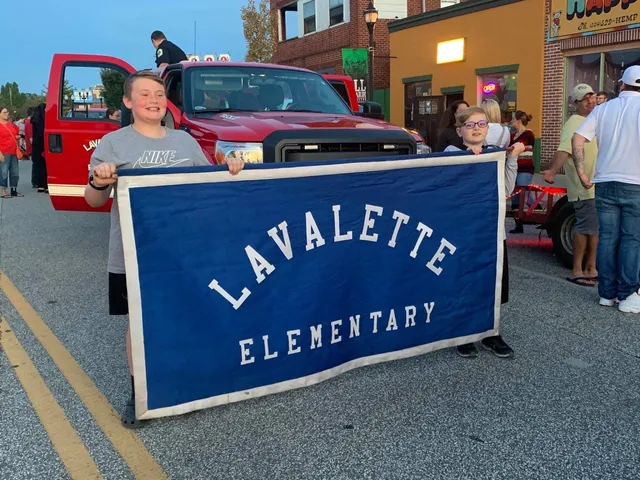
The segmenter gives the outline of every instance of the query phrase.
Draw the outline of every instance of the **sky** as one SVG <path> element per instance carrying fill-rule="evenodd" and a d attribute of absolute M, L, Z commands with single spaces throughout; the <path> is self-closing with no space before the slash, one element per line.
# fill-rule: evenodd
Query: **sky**
<path fill-rule="evenodd" d="M 56 53 L 76 53 L 110 55 L 124 60 L 137 69 L 154 68 L 155 51 L 150 40 L 150 33 L 155 30 L 162 30 L 168 39 L 179 45 L 187 54 L 193 53 L 194 41 L 194 21 L 196 21 L 196 53 L 202 56 L 207 53 L 229 53 L 232 60 L 243 60 L 246 50 L 240 15 L 241 6 L 246 5 L 246 0 L 112 0 L 93 3 L 70 0 L 29 0 L 27 12 L 3 24 L 5 45 L 12 48 L 3 48 L 3 59 L 0 71 L 0 85 L 14 81 L 18 83 L 21 93 L 40 93 L 47 84 L 52 57 Z M 80 88 L 90 87 L 99 82 L 99 77 L 93 71 L 83 75 L 75 75 L 72 84 Z"/>

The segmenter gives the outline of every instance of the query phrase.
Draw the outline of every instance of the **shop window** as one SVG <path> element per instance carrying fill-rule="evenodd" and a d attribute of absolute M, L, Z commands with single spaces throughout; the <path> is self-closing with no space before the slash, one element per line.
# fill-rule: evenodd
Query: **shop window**
<path fill-rule="evenodd" d="M 620 85 L 619 81 L 625 69 L 630 66 L 640 65 L 640 49 L 618 51 L 604 53 L 604 71 L 603 86 L 602 90 L 608 93 L 610 99 L 616 97 L 619 93 L 619 89 Z"/>
<path fill-rule="evenodd" d="M 431 81 L 420 81 L 406 84 L 405 87 L 406 99 L 413 99 L 417 97 L 422 97 L 431 96 L 432 92 L 432 88 Z"/>
<path fill-rule="evenodd" d="M 315 4 L 315 0 L 311 0 L 303 4 L 303 17 L 304 33 L 305 35 L 316 31 L 316 21 Z"/>
<path fill-rule="evenodd" d="M 342 23 L 344 20 L 344 0 L 329 0 L 329 14 L 330 20 L 329 24 L 332 26 Z"/>
<path fill-rule="evenodd" d="M 496 100 L 500 106 L 503 122 L 508 122 L 513 114 L 517 109 L 518 74 L 514 72 L 502 74 L 489 74 L 481 76 L 482 82 L 482 100 L 491 99 Z"/>
<path fill-rule="evenodd" d="M 610 99 L 614 98 L 619 94 L 620 88 L 619 80 L 627 67 L 640 64 L 640 48 L 625 50 L 620 50 L 567 57 L 568 64 L 565 88 L 566 95 L 565 114 L 565 120 L 575 113 L 575 105 L 570 95 L 573 89 L 577 84 L 584 83 L 590 85 L 595 92 L 605 91 Z"/>

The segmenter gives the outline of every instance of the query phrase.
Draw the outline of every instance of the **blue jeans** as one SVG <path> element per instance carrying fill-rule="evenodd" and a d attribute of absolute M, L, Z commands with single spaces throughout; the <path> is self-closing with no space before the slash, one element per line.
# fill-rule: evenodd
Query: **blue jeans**
<path fill-rule="evenodd" d="M 0 187 L 5 188 L 11 187 L 12 188 L 16 188 L 19 180 L 19 160 L 15 154 L 5 154 L 5 162 L 0 165 Z M 9 184 L 7 183 L 9 180 Z"/>
<path fill-rule="evenodd" d="M 601 298 L 624 300 L 639 289 L 640 285 L 640 185 L 617 182 L 605 182 L 596 184 L 595 188 L 596 200 L 600 230 L 597 254 L 597 265 L 599 281 L 598 291 Z"/>

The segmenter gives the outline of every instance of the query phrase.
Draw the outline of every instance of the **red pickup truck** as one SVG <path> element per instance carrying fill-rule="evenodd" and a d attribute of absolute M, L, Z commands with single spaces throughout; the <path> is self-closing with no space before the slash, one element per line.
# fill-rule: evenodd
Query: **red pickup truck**
<path fill-rule="evenodd" d="M 222 163 L 226 157 L 240 151 L 248 162 L 276 162 L 421 154 L 431 151 L 418 134 L 379 120 L 380 111 L 370 104 L 358 105 L 353 83 L 347 76 L 332 78 L 333 83 L 343 85 L 349 101 L 345 100 L 324 76 L 308 70 L 279 65 L 251 63 L 185 62 L 157 70 L 166 83 L 169 106 L 164 122 L 166 127 L 184 130 L 194 136 L 213 165 Z M 107 56 L 71 54 L 56 54 L 53 58 L 48 86 L 45 130 L 48 179 L 51 200 L 55 210 L 96 211 L 85 203 L 83 193 L 87 180 L 90 157 L 102 136 L 121 127 L 119 123 L 105 118 L 85 118 L 67 115 L 69 96 L 65 91 L 66 84 L 65 71 L 73 67 L 91 67 L 120 73 L 123 80 L 136 69 L 123 60 Z M 97 210 L 106 212 L 110 207 L 110 203 Z"/>

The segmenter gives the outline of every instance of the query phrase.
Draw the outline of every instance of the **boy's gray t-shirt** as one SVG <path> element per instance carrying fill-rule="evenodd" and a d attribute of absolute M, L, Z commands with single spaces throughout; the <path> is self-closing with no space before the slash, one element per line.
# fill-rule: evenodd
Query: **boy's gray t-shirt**
<path fill-rule="evenodd" d="M 147 137 L 135 131 L 131 125 L 108 134 L 102 138 L 91 157 L 90 166 L 90 173 L 98 165 L 102 163 L 114 163 L 118 169 L 139 168 L 163 168 L 191 166 L 210 165 L 199 144 L 186 132 L 179 130 L 166 129 L 166 136 L 160 139 Z M 108 272 L 121 274 L 125 273 L 124 257 L 119 212 L 117 202 L 117 182 L 114 186 L 114 199 L 111 211 L 111 221 L 109 243 Z"/>

